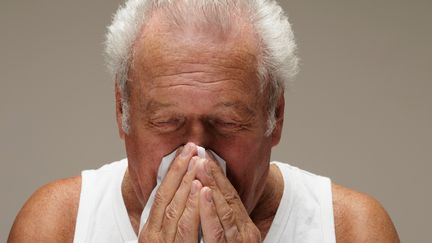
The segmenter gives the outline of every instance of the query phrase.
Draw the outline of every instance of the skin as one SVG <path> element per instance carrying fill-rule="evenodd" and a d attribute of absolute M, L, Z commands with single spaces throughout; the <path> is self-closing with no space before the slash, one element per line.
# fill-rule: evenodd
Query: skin
<path fill-rule="evenodd" d="M 226 160 L 228 164 L 227 176 L 233 183 L 250 211 L 255 205 L 259 196 L 254 194 L 259 187 L 258 194 L 262 193 L 262 185 L 268 172 L 268 162 L 273 143 L 277 143 L 278 138 L 263 135 L 267 129 L 264 102 L 256 97 L 261 97 L 258 92 L 258 83 L 255 76 L 256 59 L 253 47 L 246 46 L 239 48 L 243 42 L 223 43 L 213 43 L 212 47 L 208 49 L 208 41 L 202 38 L 184 37 L 180 40 L 173 34 L 176 41 L 167 43 L 166 33 L 160 36 L 150 35 L 145 32 L 154 33 L 153 26 L 149 26 L 143 34 L 143 38 L 137 43 L 133 67 L 129 75 L 131 95 L 130 106 L 130 128 L 133 133 L 124 136 L 128 158 L 130 162 L 128 171 L 133 181 L 139 182 L 134 187 L 141 202 L 145 202 L 147 196 L 154 186 L 154 176 L 162 157 L 180 146 L 190 142 L 213 150 Z"/>
<path fill-rule="evenodd" d="M 135 44 L 134 62 L 129 74 L 130 108 L 130 134 L 125 134 L 122 129 L 121 93 L 116 86 L 117 118 L 120 136 L 124 140 L 129 163 L 122 185 L 122 191 L 126 207 L 134 229 L 138 231 L 139 217 L 151 191 L 155 185 L 157 170 L 162 157 L 181 146 L 176 157 L 158 191 L 148 220 L 139 236 L 139 242 L 196 242 L 198 229 L 201 224 L 205 242 L 261 242 L 267 233 L 279 205 L 283 189 L 283 179 L 278 168 L 269 164 L 272 147 L 279 143 L 283 124 L 284 106 L 283 94 L 279 99 L 276 112 L 276 127 L 270 136 L 265 136 L 267 120 L 264 101 L 255 75 L 256 65 L 259 55 L 259 46 L 251 29 L 246 28 L 239 34 L 230 38 L 215 38 L 201 33 L 192 35 L 177 33 L 164 28 L 156 19 L 148 24 Z M 72 242 L 74 233 L 81 178 L 76 178 L 55 182 L 43 187 L 30 198 L 18 215 L 10 234 L 8 242 L 58 242 Z M 388 214 L 375 200 L 365 195 L 337 185 L 333 185 L 333 197 L 337 242 L 400 242 Z M 196 144 L 217 152 L 227 163 L 227 177 L 223 173 L 212 157 L 200 158 L 196 156 Z"/>
<path fill-rule="evenodd" d="M 133 135 L 124 134 L 129 163 L 128 174 L 140 202 L 143 206 L 154 185 L 154 178 L 148 181 L 155 173 L 163 156 L 179 146 L 189 141 L 215 151 L 227 161 L 227 177 L 224 184 L 217 187 L 213 184 L 213 190 L 209 190 L 210 182 L 203 183 L 203 179 L 196 181 L 197 187 L 202 188 L 203 195 L 214 192 L 216 196 L 221 193 L 218 189 L 232 183 L 233 190 L 229 193 L 238 196 L 236 212 L 243 210 L 238 217 L 251 222 L 249 231 L 255 232 L 258 237 L 256 241 L 259 242 L 261 237 L 258 229 L 252 222 L 248 214 L 252 212 L 261 196 L 269 170 L 269 158 L 272 147 L 279 141 L 280 133 L 273 136 L 265 136 L 267 122 L 264 101 L 255 97 L 261 97 L 255 72 L 257 63 L 256 44 L 251 38 L 242 38 L 241 34 L 234 40 L 215 41 L 207 36 L 191 36 L 174 33 L 151 34 L 161 27 L 150 23 L 146 28 L 136 46 L 133 67 L 129 73 L 131 98 L 130 105 L 130 125 Z M 185 205 L 192 181 L 188 181 L 187 187 L 181 195 L 174 195 L 175 191 L 166 194 L 161 192 L 161 204 L 154 207 L 159 210 L 154 210 L 156 218 L 166 217 L 144 228 L 143 235 L 151 235 L 146 240 L 158 241 L 157 232 L 162 232 L 161 237 L 168 242 L 176 238 L 159 227 L 171 227 L 165 222 L 182 222 L 182 218 L 195 218 L 198 208 Z M 205 206 L 208 200 L 200 201 L 201 223 L 205 239 L 207 228 L 216 227 L 212 222 L 206 222 L 203 213 L 214 214 L 213 208 L 223 208 L 224 204 L 209 206 L 207 211 L 201 205 Z M 171 182 L 169 175 L 166 180 L 170 182 L 165 190 L 179 188 L 178 182 L 184 174 L 180 174 Z M 196 209 L 189 215 L 171 214 L 171 207 L 182 213 L 184 207 Z M 192 231 L 189 238 L 196 237 L 196 231 Z M 181 168 L 186 168 L 191 158 Z M 208 232 L 224 232 L 220 229 Z M 278 117 L 284 117 L 281 111 Z M 197 198 L 193 205 L 198 205 Z M 149 221 L 153 223 L 151 214 Z M 181 232 L 182 237 L 187 237 Z M 166 41 L 173 39 L 177 41 Z"/>

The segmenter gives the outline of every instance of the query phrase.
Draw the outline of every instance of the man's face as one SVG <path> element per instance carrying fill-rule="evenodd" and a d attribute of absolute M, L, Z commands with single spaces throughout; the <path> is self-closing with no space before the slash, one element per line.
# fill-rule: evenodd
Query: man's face
<path fill-rule="evenodd" d="M 211 37 L 183 36 L 172 34 L 155 34 L 148 29 L 152 34 L 148 34 L 136 42 L 134 60 L 129 76 L 130 104 L 130 133 L 125 136 L 125 141 L 130 174 L 139 189 L 155 183 L 155 178 L 161 159 L 181 145 L 191 142 L 214 151 L 227 162 L 227 176 L 238 192 L 249 212 L 253 209 L 263 190 L 268 171 L 272 142 L 272 136 L 265 136 L 267 121 L 264 96 L 260 94 L 256 73 L 256 47 L 251 37 L 228 41 L 212 41 Z"/>

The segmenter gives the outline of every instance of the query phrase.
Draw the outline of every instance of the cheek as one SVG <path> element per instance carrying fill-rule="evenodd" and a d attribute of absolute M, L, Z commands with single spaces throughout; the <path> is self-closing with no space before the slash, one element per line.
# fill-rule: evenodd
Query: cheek
<path fill-rule="evenodd" d="M 135 135 L 129 135 L 125 137 L 126 148 L 129 159 L 132 159 L 137 162 L 141 164 L 156 164 L 156 167 L 158 167 L 159 163 L 163 157 L 170 153 L 182 145 L 182 143 L 173 139 L 166 139 L 159 136 L 155 136 L 149 133 L 141 132 L 130 132 Z"/>
<path fill-rule="evenodd" d="M 236 141 L 236 144 L 232 144 L 224 149 L 223 155 L 227 161 L 227 175 L 233 185 L 237 190 L 241 194 L 251 190 L 251 188 L 255 187 L 265 174 L 268 169 L 269 165 L 271 149 L 271 139 L 266 137 L 262 138 L 256 139 L 251 138 L 240 141 Z"/>
<path fill-rule="evenodd" d="M 170 153 L 183 144 L 175 138 L 168 139 L 163 136 L 156 135 L 143 128 L 135 126 L 136 127 L 131 127 L 130 134 L 125 136 L 126 153 L 128 158 L 129 164 L 135 170 L 137 174 L 140 174 L 144 176 L 149 176 L 157 171 L 161 161 L 163 157 Z"/>

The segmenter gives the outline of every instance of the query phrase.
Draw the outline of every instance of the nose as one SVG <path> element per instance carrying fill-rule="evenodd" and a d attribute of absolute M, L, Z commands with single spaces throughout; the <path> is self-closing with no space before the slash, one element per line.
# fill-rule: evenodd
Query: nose
<path fill-rule="evenodd" d="M 204 122 L 200 121 L 193 121 L 188 126 L 185 138 L 186 141 L 183 143 L 191 142 L 202 147 L 206 148 L 210 148 L 212 140 L 213 140 L 212 134 L 210 128 Z"/>

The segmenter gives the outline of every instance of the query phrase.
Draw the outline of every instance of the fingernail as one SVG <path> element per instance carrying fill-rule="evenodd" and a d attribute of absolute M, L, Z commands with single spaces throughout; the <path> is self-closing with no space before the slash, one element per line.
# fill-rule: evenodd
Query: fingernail
<path fill-rule="evenodd" d="M 191 191 L 191 195 L 194 195 L 198 190 L 198 186 L 199 188 L 198 183 L 198 181 L 194 180 L 195 181 L 192 181 Z"/>
<path fill-rule="evenodd" d="M 194 146 L 192 143 L 187 143 L 184 147 L 181 153 L 181 156 L 186 156 L 190 153 Z"/>
<path fill-rule="evenodd" d="M 212 202 L 212 190 L 210 188 L 206 187 L 205 192 L 205 197 L 208 202 Z"/>
<path fill-rule="evenodd" d="M 188 171 L 189 171 L 195 166 L 197 158 L 195 155 L 194 158 L 193 156 L 189 163 L 188 167 Z"/>

